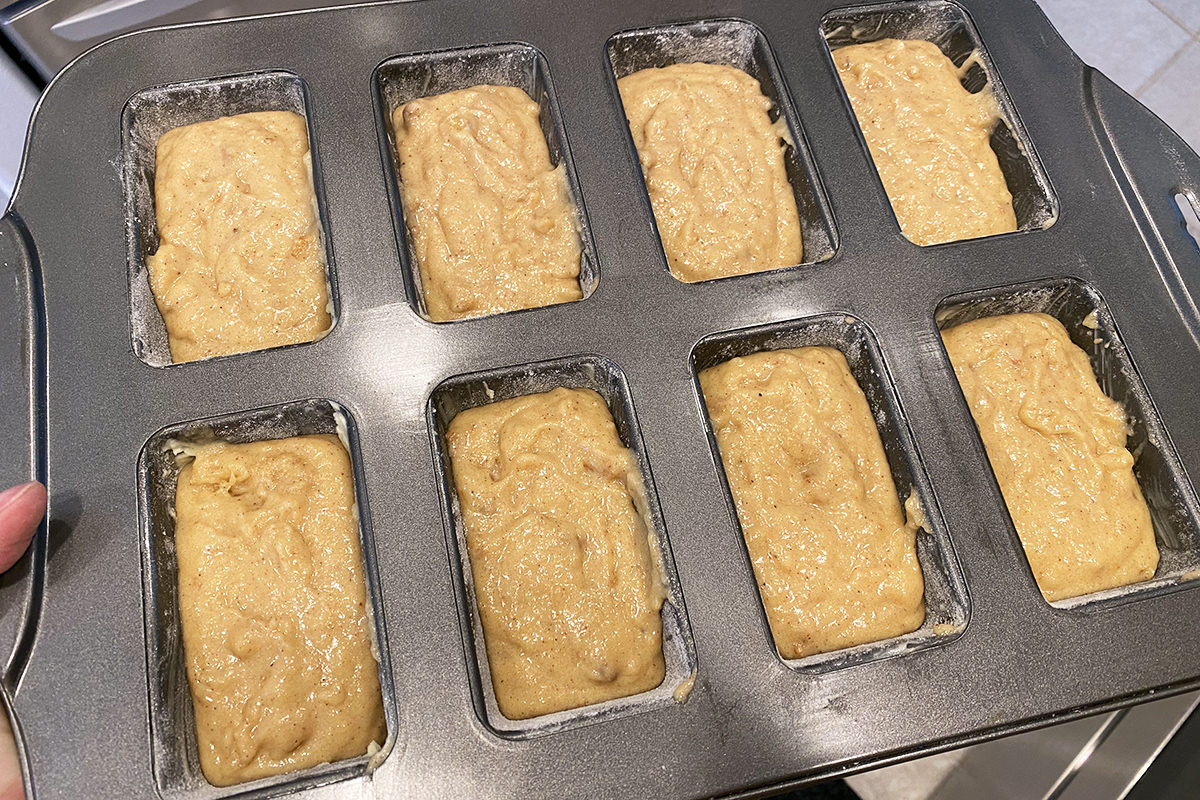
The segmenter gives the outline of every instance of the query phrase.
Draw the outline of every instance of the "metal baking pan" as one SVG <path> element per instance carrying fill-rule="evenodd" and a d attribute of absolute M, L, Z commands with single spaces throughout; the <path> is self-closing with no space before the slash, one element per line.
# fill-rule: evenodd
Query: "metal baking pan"
<path fill-rule="evenodd" d="M 53 81 L 35 114 L 16 198 L 0 225 L 0 354 L 4 483 L 38 476 L 50 483 L 50 519 L 25 561 L 0 584 L 0 641 L 12 649 L 2 684 L 18 718 L 31 795 L 38 798 L 357 797 L 749 797 L 1200 686 L 1200 547 L 1193 476 L 1200 468 L 1200 398 L 1190 384 L 1200 372 L 1200 258 L 1172 198 L 1200 192 L 1200 159 L 1152 115 L 1073 55 L 1032 2 L 919 2 L 853 7 L 833 2 L 604 3 L 570 12 L 546 0 L 421 0 L 153 30 L 120 38 L 85 54 Z M 348 422 L 390 738 L 384 753 L 232 789 L 209 788 L 195 771 L 173 622 L 167 514 L 171 470 L 154 447 L 161 435 L 201 431 L 239 439 L 327 429 L 339 408 Z M 481 398 L 558 382 L 601 389 L 647 480 L 652 524 L 671 586 L 665 621 L 669 683 L 655 694 L 514 727 L 495 715 L 463 567 L 441 436 L 449 416 Z M 695 371 L 727 354 L 797 343 L 828 343 L 845 349 L 878 419 L 899 489 L 917 492 L 932 521 L 920 544 L 931 622 L 915 635 L 815 659 L 781 660 L 772 643 L 695 381 Z M 308 124 L 337 325 L 315 342 L 169 367 L 140 261 L 154 242 L 146 135 L 178 121 L 275 106 L 303 111 Z M 1054 312 L 1088 351 L 1106 389 L 1125 404 L 1164 559 L 1153 582 L 1056 606 L 1039 595 L 940 341 L 939 325 L 1006 308 Z M 583 301 L 444 324 L 424 320 L 406 246 L 386 118 L 398 98 L 424 84 L 449 87 L 480 74 L 534 88 L 554 157 L 566 163 L 586 251 Z M 758 76 L 792 134 L 787 164 L 803 218 L 809 256 L 795 268 L 689 285 L 668 273 L 615 85 L 617 73 L 692 56 L 739 65 Z M 966 83 L 996 86 L 1006 120 L 993 141 L 1016 199 L 1020 232 L 922 248 L 902 237 L 834 71 L 828 47 L 889 35 L 930 37 L 959 61 L 980 50 Z M 694 668 L 691 694 L 672 690 Z"/>

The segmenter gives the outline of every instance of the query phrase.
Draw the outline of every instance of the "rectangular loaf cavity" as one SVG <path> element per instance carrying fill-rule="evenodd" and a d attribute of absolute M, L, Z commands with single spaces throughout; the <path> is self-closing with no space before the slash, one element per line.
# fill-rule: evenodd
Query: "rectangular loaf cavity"
<path fill-rule="evenodd" d="M 394 119 L 397 111 L 411 101 L 485 85 L 519 88 L 538 105 L 538 121 L 547 148 L 551 167 L 565 173 L 569 224 L 573 226 L 582 252 L 579 259 L 578 291 L 570 294 L 565 286 L 558 289 L 552 302 L 562 302 L 589 297 L 599 279 L 598 267 L 577 180 L 546 60 L 539 50 L 527 44 L 499 44 L 395 57 L 384 62 L 375 70 L 374 83 L 380 143 L 389 177 L 388 188 L 393 210 L 393 219 L 410 305 L 423 316 L 436 322 L 532 307 L 529 303 L 506 300 L 495 308 L 467 313 L 448 313 L 443 309 L 430 307 L 422 282 L 425 271 L 419 260 L 410 219 L 406 218 L 406 196 Z M 548 273 L 551 265 L 542 265 Z"/>
<path fill-rule="evenodd" d="M 646 708 L 686 701 L 697 666 L 679 583 L 624 376 L 614 364 L 596 356 L 585 356 L 455 377 L 437 386 L 430 398 L 429 415 L 451 548 L 454 554 L 463 633 L 475 655 L 471 671 L 476 710 L 484 724 L 499 735 L 519 738 L 545 733 Z M 630 494 L 644 533 L 648 535 L 650 563 L 660 576 L 665 597 L 658 619 L 661 626 L 661 664 L 666 676 L 650 688 L 562 710 L 538 713 L 535 707 L 505 703 L 513 716 L 503 714 L 494 682 L 506 676 L 492 670 L 476 581 L 481 573 L 473 571 L 471 559 L 473 534 L 468 532 L 460 490 L 467 474 L 457 475 L 452 454 L 457 440 L 461 459 L 464 429 L 453 421 L 464 413 L 463 422 L 483 423 L 474 429 L 487 431 L 489 412 L 503 404 L 562 389 L 581 390 L 586 403 L 604 403 L 595 412 L 610 415 L 622 447 L 631 450 Z M 513 437 L 511 447 L 526 448 L 527 440 Z"/>
<path fill-rule="evenodd" d="M 389 752 L 395 737 L 396 724 L 391 677 L 368 512 L 357 463 L 357 433 L 352 419 L 336 404 L 315 399 L 171 426 L 149 438 L 139 458 L 141 532 L 151 715 L 151 738 L 155 781 L 164 797 L 223 797 L 219 785 L 236 783 L 238 791 L 274 787 L 296 789 L 360 775 Z M 209 558 L 205 575 L 217 562 L 205 554 L 204 540 L 211 535 L 211 510 L 202 499 L 210 496 L 190 479 L 191 467 L 176 452 L 218 443 L 259 447 L 306 441 L 305 436 L 335 463 L 338 451 L 345 454 L 338 491 L 353 494 L 352 520 L 341 520 L 337 542 L 341 555 L 330 559 L 348 576 L 356 570 L 365 584 L 366 641 L 354 646 L 360 676 L 347 686 L 381 694 L 383 721 L 383 739 L 355 756 L 331 750 L 311 754 L 311 765 L 257 778 L 220 769 L 208 769 L 215 783 L 206 780 L 197 733 L 197 719 L 188 682 L 187 661 L 196 655 L 195 644 L 219 649 L 223 642 L 215 626 L 201 622 L 187 608 L 214 601 L 209 578 L 197 583 L 196 572 L 187 575 L 188 586 L 181 590 L 179 571 Z M 317 715 L 317 737 L 338 738 L 328 716 Z M 176 508 L 180 492 L 187 492 L 191 502 L 184 508 Z M 232 729 L 216 716 L 207 716 L 220 731 Z M 323 556 L 314 558 L 314 569 L 325 570 Z M 279 558 L 304 550 L 284 547 Z M 256 608 L 265 613 L 266 602 L 255 602 Z M 300 627 L 316 618 L 306 614 Z M 193 649 L 185 654 L 185 635 Z M 248 653 L 245 664 L 254 663 L 253 653 Z M 224 565 L 237 566 L 232 555 Z M 294 468 L 279 474 L 300 474 Z M 179 522 L 190 528 L 177 531 Z M 192 605 L 181 610 L 181 600 Z M 364 709 L 374 706 L 368 697 Z M 284 573 L 278 583 L 290 580 Z"/>
<path fill-rule="evenodd" d="M 799 264 L 812 264 L 831 259 L 837 247 L 837 236 L 822 185 L 810 157 L 797 112 L 786 92 L 776 61 L 764 34 L 754 25 L 743 20 L 723 19 L 675 24 L 618 33 L 608 41 L 607 52 L 614 75 L 618 81 L 640 70 L 690 63 L 721 65 L 741 70 L 757 81 L 763 94 L 770 102 L 769 118 L 784 131 L 783 164 L 799 218 L 803 249 Z M 773 268 L 796 266 L 780 264 Z"/>
<path fill-rule="evenodd" d="M 970 20 L 958 5 L 942 0 L 916 0 L 834 10 L 822 18 L 822 32 L 831 53 L 845 46 L 874 42 L 884 39 L 917 40 L 934 43 L 958 69 L 967 68 L 960 81 L 968 92 L 990 91 L 999 105 L 1000 119 L 993 129 L 989 143 L 995 154 L 1012 200 L 1018 231 L 1042 230 L 1051 226 L 1057 218 L 1057 202 L 1031 140 L 1021 124 L 1015 108 L 981 39 Z"/>
<path fill-rule="evenodd" d="M 888 469 L 901 503 L 915 495 L 925 519 L 916 537 L 916 556 L 924 586 L 925 618 L 915 630 L 883 639 L 799 657 L 781 651 L 774 639 L 771 644 L 791 668 L 820 673 L 952 641 L 965 627 L 969 617 L 969 603 L 961 571 L 926 478 L 873 334 L 864 323 L 839 314 L 716 334 L 701 341 L 693 351 L 692 361 L 696 376 L 696 390 L 705 412 L 705 423 L 714 460 L 733 515 L 739 519 L 724 460 L 699 375 L 732 359 L 779 350 L 810 347 L 833 348 L 844 356 L 855 381 L 862 390 L 880 438 Z M 770 628 L 764 605 L 764 627 Z"/>
<path fill-rule="evenodd" d="M 1116 323 L 1101 295 L 1092 287 L 1072 277 L 975 292 L 950 298 L 940 304 L 936 320 L 943 333 L 956 326 L 987 317 L 1026 313 L 1048 314 L 1063 324 L 1072 342 L 1087 354 L 1100 389 L 1123 408 L 1129 427 L 1126 447 L 1133 456 L 1133 472 L 1149 510 L 1159 554 L 1158 566 L 1151 579 L 1052 602 L 1057 607 L 1085 606 L 1155 590 L 1163 591 L 1200 575 L 1200 513 L 1191 484 L 1141 378 L 1122 341 Z"/>
<path fill-rule="evenodd" d="M 280 71 L 248 74 L 149 88 L 131 96 L 122 113 L 122 147 L 130 294 L 131 337 L 135 354 L 150 366 L 166 366 L 178 361 L 207 356 L 200 352 L 173 359 L 164 321 L 151 286 L 147 259 L 160 248 L 155 201 L 157 146 L 163 135 L 174 129 L 231 116 L 270 111 L 290 112 L 304 118 L 316 218 L 307 260 L 319 263 L 323 274 L 305 275 L 312 301 L 312 320 L 305 324 L 304 331 L 285 335 L 267 333 L 267 347 L 312 340 L 323 336 L 336 323 L 338 307 L 335 277 L 327 234 L 327 223 L 317 147 L 308 119 L 306 87 L 294 73 Z M 217 355 L 240 351 L 221 348 Z"/>

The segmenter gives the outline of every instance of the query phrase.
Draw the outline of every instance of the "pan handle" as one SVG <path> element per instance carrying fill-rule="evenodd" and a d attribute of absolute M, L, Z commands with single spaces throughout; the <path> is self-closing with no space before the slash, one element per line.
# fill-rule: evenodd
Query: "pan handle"
<path fill-rule="evenodd" d="M 44 439 L 45 377 L 45 328 L 39 264 L 32 240 L 15 210 L 0 218 L 0 489 L 34 479 L 46 482 Z M 12 731 L 21 768 L 26 798 L 35 797 L 20 725 L 13 712 L 12 697 L 16 691 L 34 639 L 44 586 L 49 524 L 44 520 L 35 534 L 31 546 L 19 562 L 0 577 L 0 647 L 9 648 L 0 678 L 0 712 L 6 716 Z"/>
<path fill-rule="evenodd" d="M 1109 167 L 1137 222 L 1143 238 L 1179 308 L 1191 324 L 1194 338 L 1200 341 L 1200 250 L 1186 228 L 1185 220 L 1175 199 L 1181 193 L 1200 215 L 1200 156 L 1156 115 L 1096 70 L 1088 68 L 1085 78 L 1098 140 Z"/>
<path fill-rule="evenodd" d="M 46 482 L 44 454 L 45 331 L 39 267 L 35 248 L 18 215 L 11 211 L 0 219 L 0 377 L 0 478 L 0 489 L 34 479 Z M 14 691 L 26 660 L 40 606 L 47 551 L 47 526 L 44 521 L 25 556 L 0 578 L 0 648 L 10 648 L 0 679 L 9 691 Z"/>

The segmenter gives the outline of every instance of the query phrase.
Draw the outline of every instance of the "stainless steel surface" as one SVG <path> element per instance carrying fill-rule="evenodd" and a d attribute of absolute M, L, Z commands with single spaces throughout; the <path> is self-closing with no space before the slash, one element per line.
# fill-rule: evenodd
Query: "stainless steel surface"
<path fill-rule="evenodd" d="M 0 10 L 0 26 L 12 39 L 43 77 L 48 79 L 85 50 L 118 34 L 153 25 L 166 25 L 348 5 L 346 1 L 330 0 L 109 0 L 103 3 L 92 0 L 20 0 Z M 105 13 L 96 13 L 103 4 Z"/>
<path fill-rule="evenodd" d="M 28 122 L 38 97 L 38 92 L 29 80 L 12 61 L 0 53 L 0 208 L 6 208 L 16 182 L 23 153 Z"/>
<path fill-rule="evenodd" d="M 104 0 L 81 10 L 51 25 L 50 33 L 75 42 L 83 42 L 92 39 L 111 37 L 120 32 L 136 27 L 144 27 L 172 13 L 181 10 L 204 0 Z"/>
<path fill-rule="evenodd" d="M 1117 800 L 1126 796 L 1190 714 L 1200 709 L 1200 694 L 1190 693 L 1133 707 L 1125 711 L 1123 717 L 1085 762 L 1057 797 L 1061 800 L 1094 800 L 1111 797 Z"/>
<path fill-rule="evenodd" d="M 329 11 L 136 34 L 98 48 L 57 78 L 39 110 L 13 212 L 0 227 L 0 258 L 34 290 L 8 298 L 27 320 L 3 354 L 28 370 L 34 415 L 13 443 L 50 482 L 54 553 L 23 592 L 25 636 L 9 669 L 39 797 L 153 797 L 158 790 L 149 729 L 149 695 L 162 689 L 143 630 L 145 603 L 138 517 L 137 458 L 154 431 L 311 398 L 337 401 L 358 421 L 358 468 L 374 534 L 396 709 L 396 746 L 377 771 L 304 792 L 305 797 L 516 796 L 690 797 L 766 791 L 1119 707 L 1200 684 L 1200 595 L 1194 584 L 1171 585 L 1067 609 L 1046 605 L 1038 593 L 939 341 L 934 314 L 945 298 L 1072 275 L 1097 288 L 1110 311 L 1100 332 L 1138 367 L 1118 369 L 1152 398 L 1135 409 L 1155 449 L 1200 469 L 1200 397 L 1180 389 L 1179 376 L 1200 374 L 1199 258 L 1170 199 L 1174 189 L 1200 184 L 1200 158 L 1128 97 L 1076 60 L 1032 4 L 965 0 L 1021 147 L 1005 151 L 1005 171 L 1022 196 L 1058 198 L 1058 222 L 1043 230 L 921 249 L 902 238 L 843 97 L 819 31 L 832 2 L 692 5 L 681 1 L 597 5 L 566 21 L 549 0 L 487 4 L 440 0 Z M 624 376 L 676 565 L 699 670 L 691 697 L 520 741 L 495 735 L 481 710 L 465 589 L 455 567 L 452 514 L 439 495 L 429 395 L 449 377 L 593 354 L 613 360 Z M 895 400 L 891 423 L 911 440 L 912 482 L 926 482 L 930 513 L 941 519 L 966 585 L 969 623 L 957 639 L 826 670 L 797 669 L 774 653 L 752 574 L 714 459 L 694 381 L 695 344 L 708 336 L 771 326 L 790 331 L 835 312 L 868 327 L 879 347 L 878 380 Z M 125 249 L 141 212 L 124 206 L 121 174 L 137 163 L 122 147 L 120 115 L 129 97 L 149 87 L 282 69 L 301 77 L 341 314 L 331 335 L 314 344 L 159 368 L 136 356 L 129 293 L 141 279 Z M 578 303 L 442 325 L 423 320 L 395 233 L 403 226 L 389 198 L 391 154 L 374 69 L 394 56 L 498 42 L 530 41 L 549 64 L 601 275 L 592 296 Z M 683 285 L 669 276 L 615 89 L 610 35 L 694 18 L 744 16 L 760 28 L 778 63 L 780 102 L 796 108 L 799 161 L 811 163 L 817 216 L 832 217 L 836 253 L 821 263 L 705 284 Z M 895 5 L 863 30 L 901 30 L 907 19 L 949 43 L 972 38 L 945 4 Z M 1198 548 L 1185 527 L 1160 543 L 1190 555 Z M 1159 471 L 1173 491 L 1187 482 L 1174 467 Z M 1154 439 L 1156 418 L 1173 439 Z"/>
<path fill-rule="evenodd" d="M 849 777 L 846 783 L 865 800 L 1043 800 L 1050 797 L 1066 776 L 1073 774 L 1072 765 L 1078 758 L 1089 759 L 1100 740 L 1110 732 L 1124 712 L 1120 711 L 1083 719 L 923 758 Z M 1109 800 L 1108 794 L 1099 794 L 1092 800 Z"/>
<path fill-rule="evenodd" d="M 1122 800 L 1190 714 L 1200 706 L 1200 694 L 1188 693 L 1101 715 L 916 760 L 847 778 L 847 783 L 865 800 L 1110 800 Z"/>

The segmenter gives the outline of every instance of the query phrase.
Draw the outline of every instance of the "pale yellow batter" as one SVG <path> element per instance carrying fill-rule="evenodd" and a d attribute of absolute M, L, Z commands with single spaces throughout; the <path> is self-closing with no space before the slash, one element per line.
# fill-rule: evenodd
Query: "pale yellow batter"
<path fill-rule="evenodd" d="M 148 258 L 149 280 L 166 327 L 172 359 L 181 362 L 315 340 L 332 327 L 324 255 L 312 179 L 308 139 L 304 118 L 289 111 L 252 112 L 174 128 L 158 139 L 154 193 L 160 248 Z"/>
<path fill-rule="evenodd" d="M 338 437 L 321 434 L 245 444 L 214 443 L 191 449 L 194 459 L 180 470 L 175 504 L 180 613 L 185 659 L 194 710 L 201 768 L 210 784 L 223 786 L 366 754 L 372 741 L 382 745 L 386 736 L 377 664 L 372 648 L 350 460 Z"/>
<path fill-rule="evenodd" d="M 672 273 L 682 281 L 693 282 L 796 265 L 802 262 L 801 231 L 793 189 L 788 180 L 784 160 L 784 141 L 788 134 L 782 122 L 772 123 L 768 114 L 772 106 L 753 77 L 733 67 L 701 63 L 684 63 L 638 71 L 618 80 L 618 87 L 642 168 L 661 239 Z"/>
<path fill-rule="evenodd" d="M 841 47 L 832 55 L 903 234 L 916 244 L 926 245 L 1016 231 L 1017 224 L 1010 193 L 989 138 L 1000 117 L 998 103 L 989 88 L 972 95 L 961 85 L 959 71 L 936 45 L 926 41 L 885 39 L 876 42 Z"/>
<path fill-rule="evenodd" d="M 560 388 L 462 411 L 451 421 L 448 436 L 456 489 L 460 503 L 476 597 L 495 694 L 501 712 L 510 719 L 522 719 L 639 693 L 659 686 L 665 677 L 660 614 L 664 592 L 644 519 L 644 491 L 634 455 L 621 442 L 606 404 L 591 390 Z"/>
<path fill-rule="evenodd" d="M 903 513 L 871 410 L 841 351 L 816 346 L 761 352 L 728 361 L 699 373 L 703 394 L 776 645 L 783 658 L 797 658 L 897 636 L 920 628 L 925 616 L 923 578 L 915 549 L 917 522 Z"/>
<path fill-rule="evenodd" d="M 1129 427 L 1122 407 L 1100 390 L 1086 353 L 1074 344 L 1058 319 L 1042 314 L 1016 314 L 981 318 L 943 332 L 946 348 L 976 423 L 1007 506 L 1040 589 L 1048 601 L 1055 601 L 1148 579 L 1154 575 L 1159 557 L 1149 512 L 1132 469 L 1134 458 L 1125 446 Z"/>
<path fill-rule="evenodd" d="M 408 102 L 392 114 L 400 164 L 400 185 L 405 221 L 419 271 L 426 312 L 433 321 L 445 321 L 579 300 L 583 296 L 579 282 L 581 245 L 563 166 L 552 167 L 536 104 L 521 88 L 482 85 Z"/>

